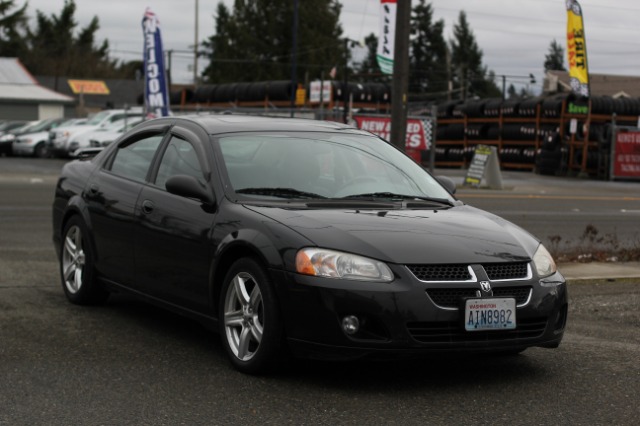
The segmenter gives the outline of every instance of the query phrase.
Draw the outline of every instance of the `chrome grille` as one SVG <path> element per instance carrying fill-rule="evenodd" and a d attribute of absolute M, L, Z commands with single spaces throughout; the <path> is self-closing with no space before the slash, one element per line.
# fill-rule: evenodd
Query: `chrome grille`
<path fill-rule="evenodd" d="M 468 265 L 406 265 L 414 275 L 418 279 L 422 281 L 467 281 L 473 279 L 469 271 Z"/>
<path fill-rule="evenodd" d="M 418 280 L 426 282 L 450 282 L 473 281 L 476 279 L 475 275 L 470 269 L 470 265 L 464 264 L 438 264 L 434 265 L 424 264 L 411 264 L 406 266 Z M 483 267 L 490 281 L 519 280 L 530 278 L 530 274 L 528 262 L 508 262 L 506 263 L 485 264 L 479 265 Z"/>
<path fill-rule="evenodd" d="M 449 308 L 459 308 L 462 299 L 476 297 L 476 293 L 479 289 L 471 288 L 440 288 L 438 289 L 428 289 L 427 293 L 434 303 L 439 306 Z"/>
<path fill-rule="evenodd" d="M 427 294 L 435 304 L 441 307 L 452 309 L 459 308 L 464 298 L 470 298 L 477 297 L 477 292 L 480 288 L 433 288 L 426 290 Z M 517 307 L 523 305 L 528 301 L 531 290 L 531 286 L 520 286 L 518 287 L 493 287 L 493 297 L 503 298 L 510 297 L 515 298 Z"/>
<path fill-rule="evenodd" d="M 493 281 L 498 280 L 519 279 L 526 278 L 528 274 L 527 262 L 508 262 L 510 263 L 488 264 L 484 264 L 482 265 L 489 279 Z"/>

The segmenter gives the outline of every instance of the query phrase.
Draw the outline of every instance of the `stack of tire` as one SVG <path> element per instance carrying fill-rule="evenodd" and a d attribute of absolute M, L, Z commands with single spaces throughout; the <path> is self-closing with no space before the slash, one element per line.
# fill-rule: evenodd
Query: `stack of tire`
<path fill-rule="evenodd" d="M 547 175 L 559 175 L 565 171 L 567 148 L 563 146 L 561 137 L 559 132 L 549 132 L 543 139 L 540 147 L 535 157 L 535 169 L 538 174 Z"/>
<path fill-rule="evenodd" d="M 636 125 L 640 110 L 640 99 L 630 98 L 615 98 L 608 96 L 592 96 L 590 102 L 571 93 L 564 93 L 551 96 L 526 99 L 488 99 L 463 102 L 459 101 L 450 101 L 438 105 L 438 119 L 461 119 L 465 117 L 470 119 L 465 125 L 461 123 L 438 124 L 437 140 L 458 141 L 468 140 L 467 148 L 462 148 L 462 158 L 470 160 L 475 144 L 484 141 L 515 141 L 512 145 L 505 144 L 499 153 L 501 162 L 508 163 L 534 164 L 537 171 L 542 174 L 555 174 L 567 172 L 568 147 L 561 139 L 559 125 L 553 121 L 560 118 L 563 114 L 581 112 L 591 106 L 591 114 L 605 116 L 618 115 L 618 125 Z M 579 120 L 575 137 L 576 141 L 597 141 L 598 149 L 589 149 L 586 160 L 588 169 L 601 169 L 603 162 L 607 162 L 610 154 L 610 124 L 601 122 L 602 116 L 599 121 L 592 121 L 589 127 L 589 134 L 585 134 L 585 130 L 583 120 Z M 448 146 L 440 153 L 440 157 L 453 161 L 461 156 L 459 148 Z M 582 165 L 582 149 L 575 149 L 573 157 L 573 167 Z M 570 135 L 570 121 L 565 119 L 564 135 Z M 494 118 L 500 116 L 507 118 L 500 127 Z M 537 117 L 539 112 L 542 119 L 538 126 L 530 120 Z M 536 140 L 541 141 L 537 151 L 533 147 Z M 531 146 L 523 148 L 523 142 L 531 142 Z M 480 122 L 480 118 L 487 118 L 487 123 Z M 527 118 L 519 124 L 517 118 Z M 567 109 L 563 111 L 565 104 Z"/>

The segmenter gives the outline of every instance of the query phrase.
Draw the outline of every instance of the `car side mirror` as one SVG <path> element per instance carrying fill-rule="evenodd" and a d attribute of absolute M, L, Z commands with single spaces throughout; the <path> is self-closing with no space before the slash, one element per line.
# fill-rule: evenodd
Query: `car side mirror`
<path fill-rule="evenodd" d="M 451 194 L 455 194 L 456 190 L 456 186 L 452 179 L 448 177 L 444 176 L 436 176 L 437 181 Z"/>
<path fill-rule="evenodd" d="M 206 204 L 211 205 L 214 201 L 212 196 L 205 185 L 199 182 L 195 177 L 186 175 L 173 175 L 166 181 L 165 186 L 169 193 L 180 196 L 199 200 Z"/>

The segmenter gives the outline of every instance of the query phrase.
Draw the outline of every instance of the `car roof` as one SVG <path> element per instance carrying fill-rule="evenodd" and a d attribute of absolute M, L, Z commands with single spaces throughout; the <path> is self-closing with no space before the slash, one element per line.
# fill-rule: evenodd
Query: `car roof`
<path fill-rule="evenodd" d="M 351 126 L 341 123 L 304 119 L 256 116 L 240 115 L 221 114 L 217 115 L 190 115 L 164 118 L 172 121 L 176 120 L 193 122 L 199 125 L 209 134 L 217 134 L 239 132 L 266 131 L 302 131 L 323 132 L 330 131 L 351 131 L 359 133 L 365 133 Z"/>

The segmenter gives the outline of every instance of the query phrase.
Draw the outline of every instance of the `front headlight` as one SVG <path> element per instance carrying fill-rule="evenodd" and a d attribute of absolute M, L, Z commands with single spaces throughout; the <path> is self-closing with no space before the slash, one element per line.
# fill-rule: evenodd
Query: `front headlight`
<path fill-rule="evenodd" d="M 533 262 L 536 269 L 538 275 L 542 278 L 549 276 L 553 274 L 557 271 L 557 267 L 552 257 L 546 248 L 541 244 L 540 244 L 533 258 Z"/>
<path fill-rule="evenodd" d="M 375 260 L 360 256 L 336 251 L 317 248 L 306 248 L 298 251 L 296 258 L 296 271 L 301 274 L 331 278 L 337 278 L 366 281 L 383 282 L 391 282 L 393 279 L 393 273 L 386 264 Z"/>

